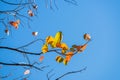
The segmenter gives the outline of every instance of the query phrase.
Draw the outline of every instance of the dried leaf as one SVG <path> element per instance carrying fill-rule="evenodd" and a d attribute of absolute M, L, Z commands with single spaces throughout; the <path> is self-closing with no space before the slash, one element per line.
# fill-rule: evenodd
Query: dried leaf
<path fill-rule="evenodd" d="M 38 32 L 32 32 L 33 37 L 34 36 L 37 36 L 38 34 Z"/>
<path fill-rule="evenodd" d="M 87 34 L 83 34 L 85 35 L 83 36 L 85 40 L 89 40 L 88 41 L 92 38 L 91 37 L 90 35 L 86 33 Z"/>
<path fill-rule="evenodd" d="M 20 24 L 20 20 L 15 20 L 17 21 L 10 21 L 9 23 L 14 27 L 17 29 L 18 29 L 18 25 Z"/>
<path fill-rule="evenodd" d="M 76 50 L 73 48 L 74 47 L 70 48 L 70 51 L 74 52 Z"/>
<path fill-rule="evenodd" d="M 84 44 L 81 48 L 81 51 L 84 51 L 86 49 L 87 45 L 88 44 Z"/>
<path fill-rule="evenodd" d="M 5 32 L 9 37 L 9 30 L 7 29 L 6 28 Z"/>
<path fill-rule="evenodd" d="M 81 50 L 82 46 L 76 46 L 77 51 L 80 52 L 81 52 Z"/>
<path fill-rule="evenodd" d="M 32 10 L 28 10 L 28 14 L 30 17 L 34 16 L 34 12 L 33 14 Z"/>
<path fill-rule="evenodd" d="M 37 9 L 39 7 L 36 5 L 31 6 L 35 9 Z"/>
<path fill-rule="evenodd" d="M 24 71 L 24 75 L 30 74 L 30 70 L 28 69 Z"/>

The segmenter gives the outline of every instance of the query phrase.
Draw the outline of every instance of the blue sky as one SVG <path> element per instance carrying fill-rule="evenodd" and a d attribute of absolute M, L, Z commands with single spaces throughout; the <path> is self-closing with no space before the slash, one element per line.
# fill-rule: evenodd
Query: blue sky
<path fill-rule="evenodd" d="M 120 43 L 119 44 L 120 38 L 119 34 L 120 18 L 120 1 L 118 0 L 77 0 L 77 1 L 79 5 L 77 6 L 72 5 L 64 2 L 65 1 L 56 1 L 57 4 L 59 9 L 57 10 L 53 4 L 54 10 L 54 11 L 45 8 L 45 6 L 44 1 L 42 1 L 38 2 L 39 6 L 39 10 L 38 17 L 34 17 L 32 22 L 31 23 L 31 27 L 29 30 L 28 26 L 23 27 L 21 25 L 18 30 L 13 29 L 12 27 L 12 32 L 10 36 L 9 36 L 3 41 L 2 41 L 0 45 L 8 46 L 13 47 L 18 47 L 35 39 L 31 34 L 32 31 L 38 31 L 39 33 L 38 37 L 36 38 L 44 38 L 49 35 L 50 35 L 54 36 L 56 32 L 61 31 L 63 32 L 63 42 L 65 42 L 70 46 L 74 44 L 81 44 L 85 43 L 83 36 L 84 33 L 88 33 L 91 35 L 92 39 L 87 48 L 84 52 L 73 57 L 69 64 L 66 66 L 62 65 L 64 64 L 59 64 L 55 62 L 55 57 L 58 55 L 54 53 L 49 53 L 44 55 L 45 57 L 43 64 L 50 65 L 50 67 L 44 70 L 46 71 L 42 72 L 39 72 L 35 70 L 31 70 L 31 75 L 29 79 L 30 80 L 45 80 L 46 78 L 45 74 L 51 69 L 55 68 L 54 69 L 53 73 L 57 73 L 51 78 L 53 79 L 58 76 L 66 72 L 77 70 L 81 69 L 87 66 L 87 70 L 80 73 L 75 74 L 67 76 L 61 79 L 62 80 L 74 80 L 72 79 L 79 80 L 120 80 L 120 75 L 119 77 L 120 71 L 120 63 L 119 59 L 120 55 L 119 47 Z M 0 50 L 1 56 L 0 60 L 3 61 L 16 61 L 14 60 L 20 61 L 24 60 L 20 54 L 15 55 L 13 51 Z M 28 50 L 37 52 L 41 51 L 41 44 L 43 44 L 39 42 L 32 45 L 28 48 Z M 14 70 L 14 68 L 10 67 L 9 68 L 5 67 L 4 70 L 1 70 L 0 73 L 5 73 L 11 69 L 18 73 L 19 74 L 15 74 L 17 77 L 20 73 L 21 74 L 25 71 L 20 68 L 22 70 Z M 34 61 L 39 59 L 39 56 L 30 56 L 33 60 Z M 2 29 L 0 29 L 0 36 L 1 36 L 5 35 Z M 11 79 L 13 78 L 12 76 Z"/>

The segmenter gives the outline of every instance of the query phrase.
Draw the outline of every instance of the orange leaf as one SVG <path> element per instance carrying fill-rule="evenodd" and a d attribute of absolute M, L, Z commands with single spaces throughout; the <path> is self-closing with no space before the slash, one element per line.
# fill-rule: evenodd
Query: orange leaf
<path fill-rule="evenodd" d="M 43 61 L 44 57 L 45 56 L 40 56 L 39 60 L 41 61 L 39 62 Z"/>
<path fill-rule="evenodd" d="M 87 45 L 88 44 L 84 44 L 81 48 L 81 51 L 84 51 L 86 49 Z"/>
<path fill-rule="evenodd" d="M 20 20 L 16 20 L 18 21 L 10 21 L 9 23 L 14 27 L 17 29 L 18 29 L 18 26 L 20 22 Z"/>
<path fill-rule="evenodd" d="M 69 52 L 66 54 L 66 58 L 64 58 L 68 61 L 70 61 L 71 57 L 73 56 L 73 52 Z"/>

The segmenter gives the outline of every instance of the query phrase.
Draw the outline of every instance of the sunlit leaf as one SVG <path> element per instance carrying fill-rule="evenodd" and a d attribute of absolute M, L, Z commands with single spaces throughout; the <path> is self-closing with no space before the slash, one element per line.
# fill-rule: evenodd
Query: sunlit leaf
<path fill-rule="evenodd" d="M 61 53 L 65 54 L 63 53 L 66 53 L 66 50 L 63 50 L 62 48 Z"/>
<path fill-rule="evenodd" d="M 66 43 L 61 43 L 60 49 L 61 47 L 62 49 L 62 53 L 65 53 L 67 49 L 68 50 L 69 49 Z"/>
<path fill-rule="evenodd" d="M 69 64 L 68 63 L 68 62 L 65 58 L 63 61 L 64 66 L 65 65 Z"/>
<path fill-rule="evenodd" d="M 52 44 L 54 42 L 54 38 L 52 36 L 48 36 L 46 39 L 46 43 L 48 44 Z"/>
<path fill-rule="evenodd" d="M 66 53 L 66 58 L 65 59 L 69 62 L 71 60 L 71 56 L 72 57 L 74 53 L 73 52 L 70 52 Z"/>
<path fill-rule="evenodd" d="M 24 75 L 30 74 L 30 70 L 28 69 L 24 71 Z"/>
<path fill-rule="evenodd" d="M 48 45 L 46 44 L 45 43 L 42 47 L 42 52 L 44 53 L 48 52 Z"/>
<path fill-rule="evenodd" d="M 62 32 L 60 31 L 56 33 L 54 41 L 52 45 L 53 48 L 55 48 L 57 44 L 60 44 L 62 40 Z"/>
<path fill-rule="evenodd" d="M 61 56 L 57 56 L 56 59 L 57 62 L 59 63 L 63 62 L 63 58 Z"/>

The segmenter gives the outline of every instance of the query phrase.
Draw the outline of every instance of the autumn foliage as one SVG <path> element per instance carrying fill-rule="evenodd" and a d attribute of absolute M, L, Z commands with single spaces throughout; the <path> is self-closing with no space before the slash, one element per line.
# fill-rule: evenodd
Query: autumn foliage
<path fill-rule="evenodd" d="M 83 38 L 84 36 L 84 39 L 88 42 L 82 45 L 73 45 L 70 49 L 66 43 L 62 42 L 63 36 L 61 31 L 59 31 L 59 33 L 58 31 L 54 37 L 52 36 L 48 36 L 47 35 L 46 40 L 41 49 L 43 53 L 44 54 L 48 52 L 50 48 L 51 49 L 60 49 L 61 50 L 61 54 L 65 55 L 64 56 L 60 56 L 60 55 L 56 57 L 56 61 L 59 63 L 63 62 L 65 66 L 66 65 L 67 65 L 70 60 L 71 60 L 72 56 L 76 54 L 77 53 L 83 52 L 86 48 L 87 47 L 87 43 L 89 42 L 91 38 L 89 34 L 84 34 Z"/>

